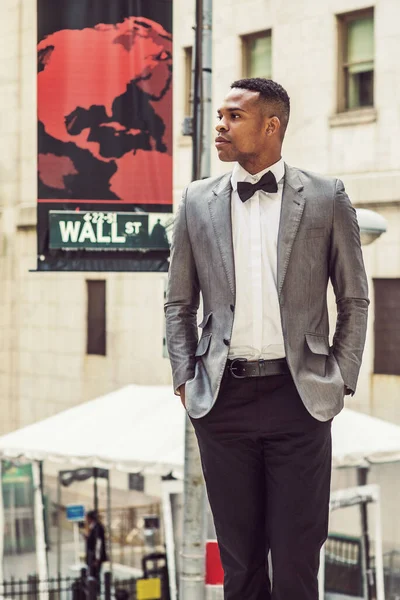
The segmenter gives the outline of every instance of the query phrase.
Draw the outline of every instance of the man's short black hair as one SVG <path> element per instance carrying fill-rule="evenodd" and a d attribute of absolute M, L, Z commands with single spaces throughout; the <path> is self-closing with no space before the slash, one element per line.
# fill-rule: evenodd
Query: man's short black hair
<path fill-rule="evenodd" d="M 98 519 L 97 511 L 93 510 L 89 510 L 86 515 L 89 520 L 92 521 L 97 521 Z"/>
<path fill-rule="evenodd" d="M 282 139 L 285 133 L 289 119 L 290 113 L 290 99 L 285 89 L 279 84 L 273 80 L 261 78 L 244 78 L 236 81 L 232 83 L 231 88 L 237 88 L 257 92 L 260 94 L 260 99 L 267 101 L 269 104 L 273 105 L 276 112 L 276 116 L 280 119 L 282 128 Z"/>

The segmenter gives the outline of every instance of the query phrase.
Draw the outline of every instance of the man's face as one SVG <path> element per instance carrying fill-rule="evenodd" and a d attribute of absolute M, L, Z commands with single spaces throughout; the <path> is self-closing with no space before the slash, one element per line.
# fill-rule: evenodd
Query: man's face
<path fill-rule="evenodd" d="M 218 121 L 216 128 L 218 135 L 215 142 L 219 159 L 224 162 L 237 161 L 241 163 L 246 161 L 265 152 L 270 142 L 266 132 L 270 119 L 264 105 L 259 99 L 259 93 L 243 89 L 233 88 L 228 94 L 218 112 Z"/>

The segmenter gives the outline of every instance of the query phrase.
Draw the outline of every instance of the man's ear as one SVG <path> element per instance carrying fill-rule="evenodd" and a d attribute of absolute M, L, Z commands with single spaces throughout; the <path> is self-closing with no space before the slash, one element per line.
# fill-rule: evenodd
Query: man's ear
<path fill-rule="evenodd" d="M 279 118 L 275 116 L 273 116 L 269 121 L 266 130 L 267 135 L 271 135 L 276 134 L 279 130 L 281 126 L 281 124 Z"/>

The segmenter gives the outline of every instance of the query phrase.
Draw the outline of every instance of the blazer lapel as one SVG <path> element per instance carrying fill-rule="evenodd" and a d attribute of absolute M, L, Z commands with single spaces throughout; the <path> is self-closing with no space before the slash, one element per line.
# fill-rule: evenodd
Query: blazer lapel
<path fill-rule="evenodd" d="M 234 255 L 232 233 L 231 204 L 231 195 L 232 191 L 231 182 L 231 172 L 221 178 L 216 186 L 212 191 L 212 195 L 208 202 L 212 222 L 227 278 L 232 294 L 235 295 Z"/>
<path fill-rule="evenodd" d="M 297 233 L 304 209 L 305 198 L 302 192 L 304 186 L 301 181 L 297 170 L 285 164 L 285 175 L 279 228 L 278 239 L 278 263 L 277 267 L 278 295 L 280 295 L 282 290 L 289 262 L 294 241 Z"/>
<path fill-rule="evenodd" d="M 305 197 L 302 192 L 304 187 L 298 174 L 297 170 L 285 164 L 285 178 L 282 201 L 278 239 L 278 263 L 277 267 L 278 295 L 281 294 L 288 266 L 293 245 L 300 223 L 304 209 Z M 221 178 L 213 190 L 212 195 L 208 202 L 213 226 L 227 278 L 232 294 L 235 295 L 235 280 L 231 209 L 231 172 Z"/>

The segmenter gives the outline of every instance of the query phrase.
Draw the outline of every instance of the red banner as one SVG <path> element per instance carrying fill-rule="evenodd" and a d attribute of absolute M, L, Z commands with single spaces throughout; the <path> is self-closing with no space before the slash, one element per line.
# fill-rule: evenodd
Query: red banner
<path fill-rule="evenodd" d="M 38 0 L 38 228 L 40 268 L 50 264 L 56 255 L 47 245 L 50 210 L 85 211 L 107 215 L 116 211 L 158 213 L 156 222 L 167 230 L 172 206 L 172 0 L 112 0 L 58 0 L 56 12 L 53 0 Z M 63 262 L 67 257 L 58 249 L 58 258 Z M 110 258 L 115 262 L 115 251 Z M 125 253 L 124 260 L 132 258 Z"/>

